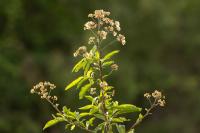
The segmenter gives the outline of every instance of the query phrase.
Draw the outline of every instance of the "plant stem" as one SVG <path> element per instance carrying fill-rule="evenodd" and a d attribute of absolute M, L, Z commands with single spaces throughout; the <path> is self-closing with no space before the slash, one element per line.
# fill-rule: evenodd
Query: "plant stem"
<path fill-rule="evenodd" d="M 68 124 L 76 125 L 78 127 L 88 132 L 93 133 L 95 132 L 91 131 L 93 130 L 87 129 L 79 124 L 67 119 L 65 119 Z M 46 99 L 58 113 L 63 114 L 62 111 L 60 111 L 56 105 L 50 100 L 47 98 Z"/>
<path fill-rule="evenodd" d="M 146 110 L 146 113 L 144 114 L 142 119 L 139 119 L 139 117 L 136 121 L 126 133 L 127 133 L 133 129 L 135 129 L 136 126 L 140 124 L 143 120 L 145 118 L 152 113 L 149 112 L 153 111 L 151 110 L 157 106 L 156 101 L 156 99 L 153 103 L 153 105 L 151 101 L 150 102 L 150 108 Z"/>

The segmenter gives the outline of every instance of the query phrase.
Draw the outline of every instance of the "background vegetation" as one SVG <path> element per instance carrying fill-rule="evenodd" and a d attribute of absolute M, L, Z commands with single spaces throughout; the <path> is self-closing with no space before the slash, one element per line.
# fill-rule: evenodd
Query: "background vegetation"
<path fill-rule="evenodd" d="M 116 91 L 117 99 L 123 102 L 135 104 L 139 107 L 145 103 L 143 95 L 146 91 L 150 91 L 155 89 L 159 89 L 163 91 L 167 98 L 167 104 L 165 109 L 155 111 L 154 116 L 145 121 L 143 125 L 138 128 L 137 133 L 174 133 L 178 132 L 185 133 L 198 133 L 200 121 L 200 59 L 199 61 L 200 53 L 200 0 L 181 0 L 177 1 L 171 0 L 100 0 L 34 0 L 30 1 L 24 0 L 1 0 L 0 3 L 0 133 L 40 133 L 45 122 L 50 119 L 50 116 L 53 110 L 47 103 L 41 102 L 39 98 L 29 94 L 30 88 L 39 81 L 49 80 L 57 85 L 57 94 L 61 97 L 60 101 L 62 105 L 66 104 L 73 109 L 81 104 L 78 99 L 78 92 L 75 90 L 70 93 L 64 93 L 64 87 L 74 78 L 70 71 L 76 60 L 72 58 L 73 53 L 75 49 L 84 44 L 88 36 L 83 30 L 83 25 L 87 20 L 87 14 L 96 9 L 103 9 L 112 12 L 111 16 L 120 21 L 124 32 L 127 38 L 127 45 L 121 49 L 121 53 L 116 59 L 120 67 L 119 70 L 110 81 L 118 90 Z M 62 125 L 53 127 L 45 132 L 52 133 L 59 133 L 64 132 Z M 120 48 L 121 46 L 116 44 L 112 47 Z M 81 132 L 76 129 L 75 132 Z"/>

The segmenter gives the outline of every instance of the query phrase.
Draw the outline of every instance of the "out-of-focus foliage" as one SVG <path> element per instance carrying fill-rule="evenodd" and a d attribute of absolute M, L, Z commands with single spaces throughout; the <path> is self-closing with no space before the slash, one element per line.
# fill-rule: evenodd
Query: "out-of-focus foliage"
<path fill-rule="evenodd" d="M 115 18 L 121 21 L 123 30 L 127 38 L 127 45 L 120 54 L 124 57 L 117 59 L 120 64 L 119 72 L 110 81 L 113 85 L 118 87 L 117 94 L 120 101 L 132 103 L 139 106 L 143 104 L 142 94 L 147 91 L 157 88 L 163 90 L 167 97 L 167 105 L 165 110 L 157 111 L 152 119 L 147 120 L 136 132 L 161 133 L 177 132 L 188 133 L 198 133 L 200 121 L 200 88 L 200 63 L 199 59 L 200 55 L 200 1 L 196 0 L 182 0 L 178 1 L 170 0 L 165 1 L 151 0 L 96 0 L 34 0 L 30 1 L 24 0 L 1 0 L 0 3 L 0 133 L 37 133 L 42 132 L 42 126 L 46 121 L 51 113 L 51 108 L 46 103 L 42 103 L 35 97 L 30 95 L 29 91 L 32 85 L 42 80 L 49 80 L 57 85 L 59 89 L 58 94 L 64 99 L 59 99 L 63 103 L 73 108 L 80 105 L 76 91 L 72 94 L 63 93 L 66 83 L 74 78 L 70 72 L 75 61 L 70 58 L 75 49 L 89 36 L 81 30 L 82 26 L 86 20 L 85 16 L 90 12 L 96 9 L 103 9 L 111 11 Z M 46 132 L 53 133 L 64 132 L 61 127 L 53 127 Z M 116 44 L 111 47 L 118 47 Z M 80 132 L 76 130 L 73 132 Z"/>

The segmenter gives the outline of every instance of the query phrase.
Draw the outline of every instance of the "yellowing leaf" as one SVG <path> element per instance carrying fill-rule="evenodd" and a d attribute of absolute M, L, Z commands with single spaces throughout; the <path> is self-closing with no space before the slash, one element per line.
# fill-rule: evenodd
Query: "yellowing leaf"
<path fill-rule="evenodd" d="M 82 76 L 80 77 L 79 77 L 68 85 L 68 86 L 64 89 L 67 90 L 71 88 L 79 83 L 79 81 L 83 79 L 83 76 Z"/>

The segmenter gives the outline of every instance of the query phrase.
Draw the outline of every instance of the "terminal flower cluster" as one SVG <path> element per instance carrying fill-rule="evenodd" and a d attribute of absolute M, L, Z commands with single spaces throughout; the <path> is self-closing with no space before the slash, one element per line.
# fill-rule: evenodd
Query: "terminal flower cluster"
<path fill-rule="evenodd" d="M 100 40 L 104 40 L 108 37 L 107 36 L 109 33 L 113 35 L 116 39 L 118 41 L 123 45 L 127 44 L 126 43 L 125 36 L 119 33 L 121 31 L 120 22 L 118 21 L 114 21 L 114 20 L 109 18 L 110 12 L 109 12 L 102 10 L 95 10 L 93 14 L 90 14 L 87 16 L 93 20 L 86 22 L 84 26 L 84 30 L 90 30 L 95 34 L 94 37 L 90 37 L 88 43 L 91 44 L 95 42 L 95 39 L 98 43 Z M 97 31 L 97 35 L 96 36 L 95 31 Z"/>

